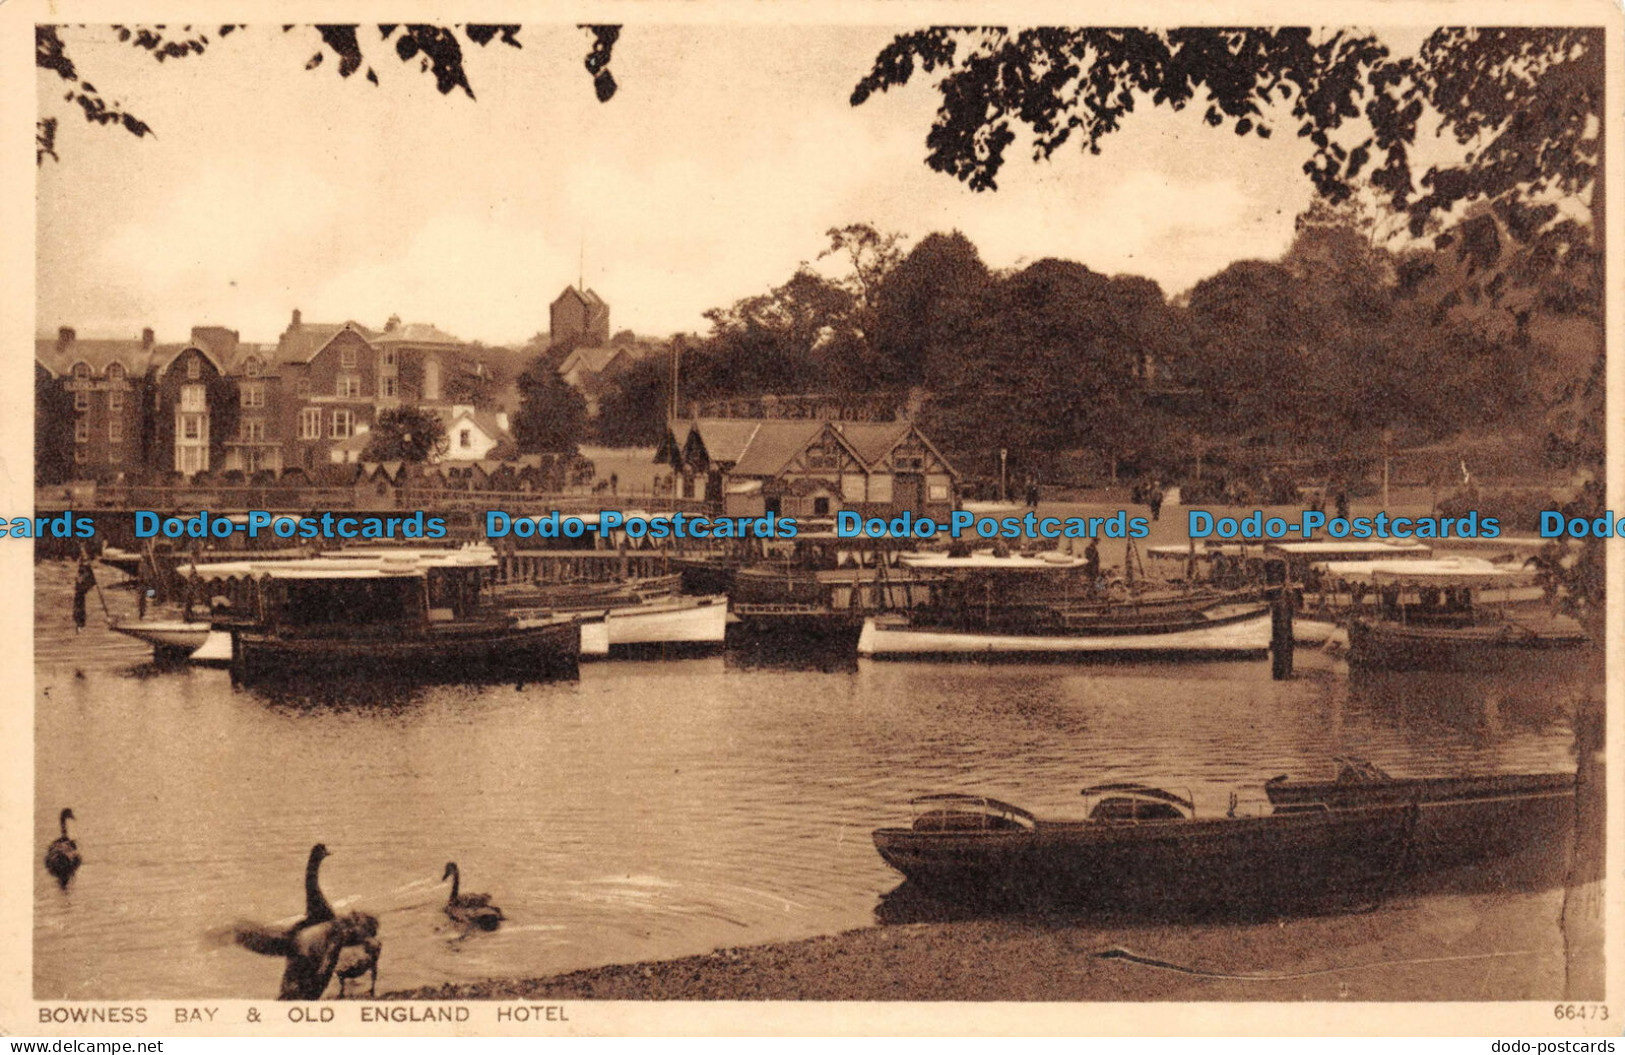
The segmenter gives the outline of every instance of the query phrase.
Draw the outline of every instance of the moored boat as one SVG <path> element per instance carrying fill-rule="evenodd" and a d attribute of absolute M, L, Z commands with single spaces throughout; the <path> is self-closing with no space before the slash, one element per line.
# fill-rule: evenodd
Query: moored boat
<path fill-rule="evenodd" d="M 1469 776 L 1393 777 L 1368 762 L 1339 757 L 1339 773 L 1332 781 L 1294 781 L 1283 775 L 1265 782 L 1266 793 L 1277 812 L 1361 809 L 1376 805 L 1414 804 L 1419 810 L 1406 866 L 1411 871 L 1424 871 L 1514 855 L 1534 846 L 1559 849 L 1573 829 L 1576 785 L 1573 773 L 1500 774 Z"/>
<path fill-rule="evenodd" d="M 1526 588 L 1534 573 L 1473 558 L 1331 563 L 1324 566 L 1327 574 L 1367 589 L 1373 602 L 1354 611 L 1348 622 L 1350 666 L 1386 670 L 1447 670 L 1470 671 L 1521 669 L 1543 661 L 1563 663 L 1573 651 L 1587 644 L 1587 635 L 1576 620 L 1533 606 L 1511 602 L 1512 591 Z"/>
<path fill-rule="evenodd" d="M 915 820 L 909 828 L 882 828 L 872 834 L 878 852 L 888 864 L 919 885 L 995 898 L 1039 896 L 1113 908 L 1182 911 L 1260 904 L 1276 907 L 1379 892 L 1401 865 L 1416 811 L 1408 804 L 1376 804 L 1335 811 L 1274 812 L 1266 815 L 1199 818 L 1190 797 L 1138 784 L 1119 783 L 1083 789 L 1095 803 L 1085 820 L 1046 820 L 1000 800 L 961 794 L 933 795 L 914 800 Z"/>
<path fill-rule="evenodd" d="M 856 647 L 865 619 L 858 609 L 835 609 L 826 605 L 804 604 L 736 604 L 732 606 L 733 620 L 729 637 L 730 644 L 746 648 L 758 647 L 784 650 L 809 649 L 836 649 L 849 652 Z"/>
<path fill-rule="evenodd" d="M 728 597 L 665 597 L 604 612 L 603 624 L 608 654 L 668 648 L 680 652 L 704 652 L 721 649 L 728 633 Z"/>
<path fill-rule="evenodd" d="M 1271 618 L 1268 608 L 1258 603 L 1218 604 L 1195 610 L 1193 618 L 1181 610 L 1162 622 L 1145 620 L 1129 625 L 1083 627 L 1069 632 L 1023 633 L 915 625 L 903 616 L 867 618 L 859 638 L 858 655 L 876 658 L 976 658 L 1063 657 L 1077 659 L 1152 658 L 1258 659 L 1267 656 L 1271 639 Z"/>
<path fill-rule="evenodd" d="M 263 680 L 369 676 L 430 681 L 530 680 L 574 673 L 580 650 L 579 621 L 572 615 L 549 614 L 524 618 L 480 605 L 480 580 L 491 564 L 480 556 L 448 551 L 438 557 L 414 553 L 410 559 L 332 559 L 275 563 L 253 569 L 258 592 L 257 615 L 231 626 L 233 680 L 249 683 Z"/>
<path fill-rule="evenodd" d="M 111 624 L 109 629 L 148 643 L 154 648 L 155 656 L 162 658 L 185 658 L 205 643 L 211 630 L 210 622 L 179 619 L 141 619 L 117 621 Z"/>

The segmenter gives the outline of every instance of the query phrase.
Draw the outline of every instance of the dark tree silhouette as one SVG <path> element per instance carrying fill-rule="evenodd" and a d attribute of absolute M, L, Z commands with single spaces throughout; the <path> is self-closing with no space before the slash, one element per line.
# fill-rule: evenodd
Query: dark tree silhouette
<path fill-rule="evenodd" d="M 586 428 L 586 406 L 583 397 L 560 377 L 554 364 L 545 356 L 539 356 L 516 378 L 521 406 L 512 419 L 512 429 L 517 446 L 524 453 L 536 452 L 575 454 Z"/>
<path fill-rule="evenodd" d="M 519 24 L 468 24 L 452 27 L 421 24 L 380 24 L 375 27 L 379 43 L 389 45 L 401 63 L 417 63 L 419 71 L 433 75 L 441 95 L 460 89 L 470 99 L 476 98 L 465 68 L 462 39 L 483 48 L 494 40 L 520 49 Z M 56 73 L 66 84 L 64 101 L 79 107 L 88 122 L 121 127 L 137 137 L 157 134 L 153 128 L 84 78 L 70 56 L 61 31 L 65 26 L 36 24 L 36 67 Z M 119 41 L 149 53 L 156 62 L 204 54 L 213 43 L 247 26 L 227 24 L 210 29 L 206 27 L 153 25 L 113 25 Z M 321 67 L 329 54 L 336 56 L 338 74 L 345 79 L 364 69 L 365 79 L 377 87 L 381 80 L 369 61 L 362 40 L 371 36 L 355 23 L 305 26 L 283 25 L 282 32 L 311 29 L 318 38 L 317 48 L 305 65 L 306 71 Z M 619 32 L 618 25 L 583 25 L 593 40 L 585 63 L 600 102 L 608 102 L 617 87 L 608 67 Z M 42 165 L 46 157 L 59 160 L 55 145 L 60 118 L 42 115 L 36 123 L 36 162 Z"/>
<path fill-rule="evenodd" d="M 370 432 L 370 439 L 362 455 L 363 460 L 371 462 L 390 461 L 424 462 L 444 454 L 449 446 L 445 422 L 434 411 L 411 406 L 402 406 L 381 411 Z"/>
<path fill-rule="evenodd" d="M 1603 231 L 1603 193 L 1591 193 L 1592 229 L 1563 216 L 1549 198 L 1603 187 L 1604 33 L 1600 27 L 1439 28 L 1412 57 L 1395 58 L 1374 35 L 1341 31 L 1322 33 L 1306 28 L 1043 28 L 1027 29 L 938 27 L 897 35 L 852 93 L 853 106 L 910 80 L 916 72 L 940 73 L 941 107 L 926 138 L 927 164 L 980 190 L 991 190 L 1019 127 L 1027 131 L 1034 160 L 1045 159 L 1074 137 L 1091 153 L 1142 103 L 1182 109 L 1203 104 L 1206 123 L 1243 135 L 1270 136 L 1282 112 L 1314 149 L 1304 168 L 1321 194 L 1337 203 L 1355 192 L 1363 176 L 1420 236 L 1434 219 L 1462 203 L 1490 202 L 1502 224 L 1480 221 L 1439 237 L 1482 275 L 1479 288 L 1493 298 L 1499 269 L 1519 266 L 1518 253 L 1508 260 L 1498 233 L 1507 230 L 1537 267 L 1569 255 L 1588 255 L 1601 270 L 1591 235 Z M 1423 131 L 1437 131 L 1468 147 L 1459 163 L 1414 172 L 1410 150 Z M 1591 298 L 1600 305 L 1600 274 Z"/>

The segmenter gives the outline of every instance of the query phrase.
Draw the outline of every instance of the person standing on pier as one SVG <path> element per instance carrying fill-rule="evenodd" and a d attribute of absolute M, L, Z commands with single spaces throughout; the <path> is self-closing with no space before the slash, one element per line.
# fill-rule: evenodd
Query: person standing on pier
<path fill-rule="evenodd" d="M 96 585 L 95 576 L 87 555 L 82 554 L 78 564 L 72 610 L 76 633 L 85 627 L 87 618 L 87 596 Z"/>
<path fill-rule="evenodd" d="M 1085 575 L 1091 594 L 1099 593 L 1100 573 L 1101 568 L 1098 541 L 1091 537 L 1084 552 L 1085 566 Z"/>

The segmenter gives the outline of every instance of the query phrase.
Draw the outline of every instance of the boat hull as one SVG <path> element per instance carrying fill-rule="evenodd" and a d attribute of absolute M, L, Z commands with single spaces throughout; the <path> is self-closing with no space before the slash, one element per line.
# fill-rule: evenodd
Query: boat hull
<path fill-rule="evenodd" d="M 918 885 L 996 899 L 1040 897 L 1103 907 L 1176 910 L 1229 908 L 1258 903 L 1279 906 L 1376 891 L 1401 868 L 1414 813 L 1410 806 L 1384 805 L 1330 813 L 1307 813 L 1248 818 L 1129 823 L 1039 821 L 1032 829 L 951 831 L 881 829 L 872 836 L 879 854 L 888 864 Z"/>
<path fill-rule="evenodd" d="M 361 637 L 284 638 L 252 630 L 233 630 L 231 669 L 234 680 L 246 684 L 266 681 L 369 677 L 443 683 L 573 676 L 580 656 L 580 630 L 575 620 L 557 620 L 539 624 L 500 624 L 435 627 L 426 635 L 387 638 Z"/>
<path fill-rule="evenodd" d="M 725 638 L 729 601 L 724 595 L 688 600 L 674 600 L 609 611 L 605 619 L 610 649 L 644 645 L 675 644 L 721 646 Z"/>
<path fill-rule="evenodd" d="M 890 625 L 872 618 L 865 621 L 858 643 L 859 655 L 878 659 L 939 657 L 946 658 L 1052 657 L 1080 659 L 1153 658 L 1255 659 L 1267 656 L 1271 637 L 1271 617 L 1266 613 L 1208 626 L 1154 633 L 1094 634 L 1083 633 L 1042 635 L 975 632 Z"/>
<path fill-rule="evenodd" d="M 144 641 L 156 650 L 170 654 L 189 655 L 204 644 L 210 633 L 210 625 L 205 622 L 177 620 L 143 620 L 114 623 L 111 628 L 116 632 Z"/>
<path fill-rule="evenodd" d="M 865 619 L 855 611 L 832 610 L 823 606 L 785 605 L 736 605 L 733 610 L 737 620 L 730 629 L 729 644 L 744 648 L 774 648 L 787 649 L 810 648 L 851 652 L 855 650 Z"/>
<path fill-rule="evenodd" d="M 1575 781 L 1572 774 L 1522 774 L 1484 777 L 1406 778 L 1375 782 L 1295 782 L 1275 780 L 1265 784 L 1268 797 L 1277 809 L 1316 808 L 1339 810 L 1415 802 L 1418 810 L 1412 846 L 1407 858 L 1407 870 L 1419 873 L 1483 861 L 1513 857 L 1532 848 L 1562 849 L 1572 834 L 1575 805 Z"/>
<path fill-rule="evenodd" d="M 1460 628 L 1418 627 L 1357 619 L 1348 624 L 1349 662 L 1352 667 L 1400 671 L 1420 670 L 1479 671 L 1525 668 L 1537 663 L 1566 663 L 1573 651 L 1586 645 L 1586 637 L 1577 629 L 1559 628 L 1545 633 L 1513 623 Z"/>

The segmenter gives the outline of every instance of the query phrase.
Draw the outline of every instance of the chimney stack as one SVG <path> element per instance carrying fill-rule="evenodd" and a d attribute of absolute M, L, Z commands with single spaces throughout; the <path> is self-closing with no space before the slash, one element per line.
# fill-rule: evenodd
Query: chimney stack
<path fill-rule="evenodd" d="M 147 327 L 142 330 L 142 344 L 143 350 L 150 350 L 155 342 L 155 336 L 153 328 Z"/>
<path fill-rule="evenodd" d="M 292 312 L 290 328 L 295 330 L 301 326 L 301 313 L 299 309 L 295 308 Z"/>
<path fill-rule="evenodd" d="M 59 328 L 57 347 L 59 351 L 63 350 L 74 342 L 76 338 L 76 332 L 74 328 L 65 326 Z"/>

